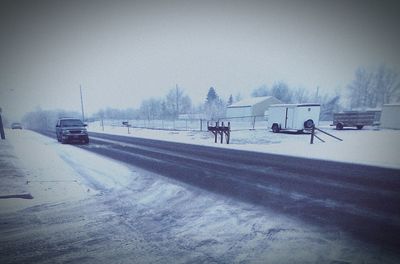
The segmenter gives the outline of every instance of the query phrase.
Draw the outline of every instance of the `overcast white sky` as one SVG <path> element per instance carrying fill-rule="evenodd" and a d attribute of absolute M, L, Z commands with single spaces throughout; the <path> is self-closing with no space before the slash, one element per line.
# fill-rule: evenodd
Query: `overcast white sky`
<path fill-rule="evenodd" d="M 240 93 L 245 97 L 249 96 L 252 90 L 263 84 L 270 86 L 276 81 L 285 81 L 291 86 L 302 87 L 315 91 L 318 85 L 325 92 L 343 88 L 352 80 L 356 67 L 361 66 L 377 66 L 383 63 L 400 70 L 399 50 L 400 44 L 399 37 L 400 13 L 399 5 L 381 1 L 107 1 L 12 1 L 1 5 L 0 18 L 0 106 L 7 117 L 16 119 L 39 106 L 45 109 L 59 108 L 80 111 L 79 85 L 84 89 L 85 107 L 89 114 L 107 106 L 121 108 L 138 107 L 143 99 L 151 97 L 162 97 L 177 84 L 197 103 L 204 101 L 208 88 L 212 85 L 223 98 Z"/>

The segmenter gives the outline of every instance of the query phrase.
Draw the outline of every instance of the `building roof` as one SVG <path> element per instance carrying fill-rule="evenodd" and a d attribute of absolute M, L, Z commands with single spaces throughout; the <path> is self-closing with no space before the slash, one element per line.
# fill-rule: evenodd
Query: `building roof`
<path fill-rule="evenodd" d="M 392 103 L 390 104 L 385 104 L 382 106 L 387 107 L 399 107 L 400 105 L 400 103 Z"/>
<path fill-rule="evenodd" d="M 228 108 L 243 107 L 250 107 L 254 105 L 269 99 L 273 98 L 273 96 L 266 96 L 264 97 L 255 97 L 244 99 L 233 104 L 229 106 L 228 107 Z"/>
<path fill-rule="evenodd" d="M 307 107 L 316 106 L 320 106 L 320 104 L 318 103 L 300 103 L 296 104 L 274 104 L 269 107 L 287 107 L 291 108 L 296 107 Z"/>

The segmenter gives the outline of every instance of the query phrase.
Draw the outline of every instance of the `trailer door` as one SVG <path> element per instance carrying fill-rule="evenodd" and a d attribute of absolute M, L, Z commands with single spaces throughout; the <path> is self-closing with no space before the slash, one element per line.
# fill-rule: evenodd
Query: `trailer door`
<path fill-rule="evenodd" d="M 294 111 L 294 108 L 286 108 L 285 115 L 285 129 L 289 129 L 293 128 Z"/>

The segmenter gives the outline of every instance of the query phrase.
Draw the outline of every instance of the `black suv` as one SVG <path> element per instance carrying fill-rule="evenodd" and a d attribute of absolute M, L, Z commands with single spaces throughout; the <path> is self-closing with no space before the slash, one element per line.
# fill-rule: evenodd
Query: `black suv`
<path fill-rule="evenodd" d="M 83 123 L 80 119 L 74 118 L 62 118 L 57 121 L 56 128 L 56 132 L 57 140 L 62 143 L 64 144 L 71 141 L 75 141 L 82 142 L 86 144 L 90 143 L 89 142 L 89 139 L 86 127 L 87 125 Z"/>

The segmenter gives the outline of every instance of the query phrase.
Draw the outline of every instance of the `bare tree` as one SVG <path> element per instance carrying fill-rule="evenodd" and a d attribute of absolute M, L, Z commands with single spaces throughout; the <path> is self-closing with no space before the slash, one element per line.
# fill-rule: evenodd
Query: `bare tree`
<path fill-rule="evenodd" d="M 101 109 L 92 115 L 89 119 L 93 120 L 112 119 L 116 119 L 114 120 L 121 119 L 127 119 L 125 120 L 137 118 L 139 115 L 139 110 L 136 110 L 132 108 L 123 109 L 119 109 L 107 107 L 106 109 Z"/>
<path fill-rule="evenodd" d="M 332 120 L 333 118 L 333 114 L 334 112 L 338 112 L 341 110 L 340 101 L 340 96 L 337 92 L 336 94 L 332 96 L 327 94 L 323 95 L 320 99 L 321 108 L 320 119 L 323 120 Z"/>
<path fill-rule="evenodd" d="M 282 81 L 281 81 L 274 84 L 270 90 L 265 84 L 260 86 L 252 91 L 251 96 L 254 97 L 273 96 L 281 100 L 282 101 L 287 103 L 291 101 L 292 93 L 290 88 L 289 88 L 287 84 Z"/>
<path fill-rule="evenodd" d="M 165 103 L 165 107 L 170 117 L 174 118 L 178 118 L 179 114 L 187 113 L 191 109 L 192 105 L 190 97 L 184 94 L 184 90 L 177 86 L 175 88 L 170 90 L 166 96 Z"/>
<path fill-rule="evenodd" d="M 71 117 L 80 118 L 81 116 L 79 112 L 62 110 L 58 109 L 59 110 L 43 110 L 38 106 L 35 110 L 24 115 L 22 119 L 23 124 L 28 128 L 32 129 L 43 130 L 53 130 L 56 124 L 57 119 L 63 117 Z"/>
<path fill-rule="evenodd" d="M 362 107 L 371 106 L 369 103 L 371 101 L 375 101 L 370 97 L 375 96 L 373 85 L 372 79 L 373 81 L 373 74 L 365 69 L 360 67 L 356 70 L 355 75 L 355 79 L 347 87 L 350 93 L 350 106 L 353 110 L 353 108 L 358 108 Z"/>
<path fill-rule="evenodd" d="M 304 88 L 298 88 L 292 92 L 292 101 L 298 103 L 304 103 L 309 102 L 311 101 L 310 97 L 311 98 L 309 91 L 308 91 Z"/>
<path fill-rule="evenodd" d="M 152 98 L 142 101 L 140 108 L 140 112 L 142 117 L 146 118 L 148 120 L 153 120 L 160 117 L 161 113 L 161 109 L 162 101 L 159 99 Z"/>
<path fill-rule="evenodd" d="M 291 103 L 292 101 L 292 93 L 287 84 L 281 81 L 277 83 L 276 83 L 272 86 L 271 93 L 271 95 L 285 103 Z"/>
<path fill-rule="evenodd" d="M 400 91 L 400 83 L 398 79 L 398 73 L 391 69 L 386 67 L 385 65 L 381 65 L 377 70 L 374 77 L 377 95 L 377 100 L 379 103 L 386 104 L 394 102 L 399 99 Z"/>
<path fill-rule="evenodd" d="M 237 93 L 234 98 L 234 101 L 237 102 L 242 100 L 243 98 L 241 94 L 242 93 Z"/>
<path fill-rule="evenodd" d="M 252 91 L 251 96 L 254 97 L 261 97 L 270 95 L 270 92 L 268 88 L 265 84 L 262 85 Z"/>
<path fill-rule="evenodd" d="M 383 104 L 394 102 L 399 99 L 400 91 L 400 85 L 398 75 L 398 73 L 393 70 L 383 65 L 378 68 L 379 69 L 369 71 L 361 67 L 356 70 L 355 75 L 355 79 L 347 87 L 350 93 L 350 108 L 364 108 L 369 107 L 373 108 L 381 106 Z"/>

